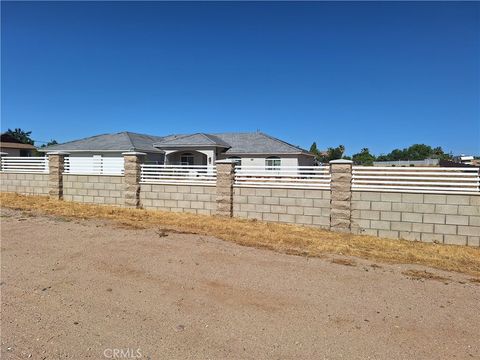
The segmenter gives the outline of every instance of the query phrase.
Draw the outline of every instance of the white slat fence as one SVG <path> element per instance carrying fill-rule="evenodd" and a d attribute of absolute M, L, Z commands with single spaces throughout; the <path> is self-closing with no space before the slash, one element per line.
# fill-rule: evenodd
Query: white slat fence
<path fill-rule="evenodd" d="M 438 193 L 475 194 L 479 193 L 480 181 L 479 168 L 455 167 L 378 167 L 354 166 L 352 177 L 352 190 L 372 191 L 397 192 Z"/>
<path fill-rule="evenodd" d="M 48 157 L 1 157 L 0 170 L 6 172 L 14 172 L 37 173 L 48 173 Z"/>
<path fill-rule="evenodd" d="M 89 175 L 124 175 L 124 161 L 123 157 L 66 157 L 64 165 L 64 174 Z"/>
<path fill-rule="evenodd" d="M 142 164 L 141 169 L 141 183 L 172 184 L 210 185 L 215 186 L 216 184 L 216 168 L 213 166 L 191 165 L 166 165 Z"/>
<path fill-rule="evenodd" d="M 268 167 L 262 166 L 237 166 L 235 169 L 235 185 L 242 187 L 261 187 L 311 189 L 330 189 L 330 177 L 329 166 L 272 166 Z"/>

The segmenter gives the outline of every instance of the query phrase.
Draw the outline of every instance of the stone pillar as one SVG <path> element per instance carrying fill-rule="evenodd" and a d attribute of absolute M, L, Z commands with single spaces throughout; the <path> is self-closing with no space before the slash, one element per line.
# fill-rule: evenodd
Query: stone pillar
<path fill-rule="evenodd" d="M 63 181 L 64 163 L 65 157 L 70 154 L 66 152 L 59 151 L 55 152 L 51 152 L 47 153 L 48 157 L 49 175 L 49 196 L 60 201 L 63 197 Z"/>
<path fill-rule="evenodd" d="M 336 160 L 330 161 L 331 182 L 331 204 L 330 227 L 331 231 L 346 232 L 351 232 L 351 203 L 352 191 L 351 187 L 352 177 L 352 161 L 340 159 L 341 160 Z"/>
<path fill-rule="evenodd" d="M 235 173 L 235 160 L 220 160 L 216 162 L 217 179 L 216 184 L 216 214 L 220 216 L 231 217 L 233 216 L 233 188 Z"/>
<path fill-rule="evenodd" d="M 133 152 L 128 152 L 122 153 L 124 160 L 124 203 L 125 207 L 136 208 L 140 208 L 140 187 L 141 165 L 145 161 L 146 153 L 137 152 L 131 151 Z"/>

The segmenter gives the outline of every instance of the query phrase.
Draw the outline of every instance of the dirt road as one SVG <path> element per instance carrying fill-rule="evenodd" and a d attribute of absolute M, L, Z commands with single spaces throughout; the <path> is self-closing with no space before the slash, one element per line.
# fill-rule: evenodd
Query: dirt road
<path fill-rule="evenodd" d="M 122 229 L 110 223 L 37 216 L 33 217 L 10 210 L 2 210 L 1 227 L 1 290 L 2 294 L 1 335 L 1 359 L 107 359 L 115 358 L 160 359 L 291 358 L 312 359 L 467 359 L 480 357 L 480 286 L 467 276 L 426 269 L 446 279 L 414 280 L 401 273 L 409 269 L 424 270 L 420 266 L 375 264 L 357 259 L 340 259 L 339 263 L 332 263 L 332 257 L 322 259 L 293 256 L 235 245 L 213 238 L 191 234 L 166 233 L 157 229 L 146 230 Z"/>

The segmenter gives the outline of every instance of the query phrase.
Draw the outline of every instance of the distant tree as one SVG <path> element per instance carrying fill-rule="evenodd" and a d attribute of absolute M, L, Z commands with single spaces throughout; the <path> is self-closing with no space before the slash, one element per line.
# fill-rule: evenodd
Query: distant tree
<path fill-rule="evenodd" d="M 6 133 L 22 143 L 27 144 L 34 145 L 34 141 L 31 137 L 31 131 L 25 131 L 19 128 L 15 128 L 14 130 L 8 129 Z"/>
<path fill-rule="evenodd" d="M 375 156 L 370 153 L 368 148 L 363 148 L 359 153 L 352 155 L 352 159 L 355 165 L 371 166 L 375 160 Z"/>
<path fill-rule="evenodd" d="M 312 142 L 314 143 L 312 144 L 309 151 L 313 154 L 317 156 L 318 156 L 319 152 L 319 150 L 318 150 L 316 142 Z"/>
<path fill-rule="evenodd" d="M 42 144 L 41 147 L 42 148 L 54 145 L 57 145 L 58 143 L 57 141 L 52 139 L 53 140 L 51 140 L 45 144 Z"/>
<path fill-rule="evenodd" d="M 410 160 L 422 160 L 430 158 L 449 159 L 453 156 L 450 154 L 446 154 L 441 147 L 437 147 L 433 148 L 430 146 L 423 144 L 414 144 L 407 148 L 401 149 L 396 149 L 392 150 L 389 154 L 383 154 L 377 157 L 376 161 L 387 161 Z"/>
<path fill-rule="evenodd" d="M 334 148 L 330 147 L 327 149 L 326 153 L 319 153 L 318 160 L 323 163 L 327 163 L 332 160 L 339 159 L 343 158 L 343 153 L 344 155 L 345 148 L 343 145 L 339 145 L 339 146 Z"/>

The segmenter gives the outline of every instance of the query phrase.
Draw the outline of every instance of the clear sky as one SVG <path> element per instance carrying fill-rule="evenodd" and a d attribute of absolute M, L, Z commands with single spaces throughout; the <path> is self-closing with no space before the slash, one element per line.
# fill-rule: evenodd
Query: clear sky
<path fill-rule="evenodd" d="M 1 51 L 1 129 L 20 127 L 32 131 L 34 139 L 41 141 L 55 139 L 60 142 L 108 132 L 130 131 L 158 135 L 199 132 L 253 131 L 257 129 L 306 148 L 315 140 L 320 148 L 344 144 L 349 155 L 367 146 L 376 154 L 418 143 L 425 143 L 458 153 L 480 153 L 480 2 L 361 2 L 197 3 L 137 2 L 1 2 Z"/>

